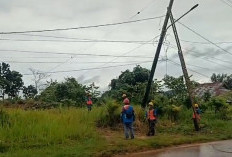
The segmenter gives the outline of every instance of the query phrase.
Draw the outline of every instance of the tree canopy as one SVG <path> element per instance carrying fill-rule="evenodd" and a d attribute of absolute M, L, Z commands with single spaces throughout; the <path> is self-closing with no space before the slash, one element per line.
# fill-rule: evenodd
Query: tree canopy
<path fill-rule="evenodd" d="M 132 71 L 128 70 L 123 71 L 119 76 L 118 78 L 114 79 L 112 79 L 110 85 L 110 90 L 103 94 L 103 96 L 110 96 L 118 100 L 120 100 L 122 93 L 126 93 L 131 99 L 133 101 L 139 103 L 141 102 L 145 92 L 146 87 L 150 73 L 150 70 L 140 67 L 142 66 L 137 65 Z M 161 86 L 159 81 L 157 81 L 155 80 L 152 84 L 151 96 L 154 94 L 154 93 L 159 91 Z M 151 100 L 152 98 L 150 96 L 150 98 Z"/>
<path fill-rule="evenodd" d="M 2 62 L 0 65 L 0 87 L 2 91 L 3 100 L 4 98 L 7 93 L 8 97 L 14 97 L 18 96 L 19 92 L 22 88 L 24 84 L 23 80 L 22 79 L 22 74 L 16 71 L 11 71 L 10 69 L 10 65 L 6 63 Z"/>
<path fill-rule="evenodd" d="M 231 90 L 232 88 L 232 73 L 231 75 L 225 74 L 217 74 L 213 73 L 211 77 L 211 81 L 214 82 L 220 82 L 224 84 L 224 87 Z"/>

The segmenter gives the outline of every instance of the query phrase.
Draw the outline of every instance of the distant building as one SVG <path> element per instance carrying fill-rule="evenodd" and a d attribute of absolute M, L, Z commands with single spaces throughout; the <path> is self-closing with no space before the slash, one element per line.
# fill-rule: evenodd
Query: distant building
<path fill-rule="evenodd" d="M 200 84 L 195 88 L 194 93 L 197 97 L 203 97 L 205 93 L 209 93 L 212 96 L 218 96 L 226 93 L 230 91 L 231 90 L 226 89 L 223 85 L 223 83 L 217 82 L 213 83 L 208 83 Z"/>

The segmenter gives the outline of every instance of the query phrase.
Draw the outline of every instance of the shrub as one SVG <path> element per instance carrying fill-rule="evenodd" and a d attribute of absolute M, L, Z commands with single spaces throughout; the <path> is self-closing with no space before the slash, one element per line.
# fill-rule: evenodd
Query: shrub
<path fill-rule="evenodd" d="M 21 99 L 17 101 L 17 104 L 21 105 L 25 104 L 25 101 Z"/>
<path fill-rule="evenodd" d="M 29 106 L 33 106 L 35 104 L 35 100 L 31 99 L 27 99 L 26 101 L 26 105 Z"/>
<path fill-rule="evenodd" d="M 75 106 L 76 102 L 77 101 L 73 101 L 72 99 L 63 99 L 62 101 L 61 99 L 61 104 L 62 102 L 63 106 L 72 107 L 70 106 Z M 57 105 L 54 106 L 59 107 Z"/>
<path fill-rule="evenodd" d="M 218 118 L 224 119 L 228 119 L 228 111 L 229 107 L 228 104 L 227 104 L 225 99 L 221 98 L 213 98 L 209 103 L 209 105 L 213 107 L 215 112 L 216 115 L 217 113 Z"/>
<path fill-rule="evenodd" d="M 135 128 L 136 132 L 139 132 L 145 134 L 147 132 L 147 128 L 148 128 L 146 119 L 145 114 L 145 113 L 144 109 L 139 106 L 135 106 L 134 108 L 135 112 L 135 118 L 136 116 L 135 121 Z"/>
<path fill-rule="evenodd" d="M 111 99 L 107 99 L 109 100 L 106 100 L 106 102 L 104 110 L 103 110 L 99 119 L 98 121 L 97 119 L 97 125 L 100 127 L 111 127 L 111 128 L 116 126 L 116 125 L 120 123 L 121 119 L 120 121 L 120 105 L 115 101 Z"/>
<path fill-rule="evenodd" d="M 2 104 L 4 105 L 2 106 L 10 106 L 11 104 L 12 103 L 8 100 L 4 100 Z"/>
<path fill-rule="evenodd" d="M 177 121 L 179 119 L 181 110 L 183 109 L 181 108 L 183 107 L 174 105 L 170 105 L 166 107 L 167 113 L 166 111 L 169 120 L 173 121 Z"/>

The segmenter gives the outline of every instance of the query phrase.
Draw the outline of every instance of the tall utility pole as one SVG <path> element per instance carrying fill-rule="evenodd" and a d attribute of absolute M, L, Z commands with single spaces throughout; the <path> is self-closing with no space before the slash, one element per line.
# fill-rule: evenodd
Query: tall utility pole
<path fill-rule="evenodd" d="M 193 111 L 193 115 L 194 113 L 195 117 L 197 117 L 196 115 L 196 111 L 194 105 L 194 98 L 193 93 L 192 84 L 189 77 L 185 62 L 181 46 L 177 31 L 174 18 L 173 17 L 172 13 L 170 14 L 170 18 L 172 25 L 173 31 L 175 36 L 176 42 L 178 49 L 178 53 L 180 60 L 181 65 L 185 80 L 190 99 Z M 194 118 L 194 126 L 196 131 L 199 131 L 199 124 L 197 118 Z"/>
<path fill-rule="evenodd" d="M 153 82 L 153 79 L 157 64 L 160 52 L 160 50 L 161 50 L 165 35 L 166 35 L 167 29 L 166 30 L 168 22 L 168 21 L 170 17 L 171 11 L 173 4 L 174 0 L 170 0 L 165 19 L 162 30 L 158 44 L 154 60 L 153 59 L 153 64 L 151 70 L 151 71 L 148 82 L 146 89 L 145 95 L 143 99 L 142 106 L 144 108 L 145 108 L 148 101 L 149 96 L 152 82 Z"/>

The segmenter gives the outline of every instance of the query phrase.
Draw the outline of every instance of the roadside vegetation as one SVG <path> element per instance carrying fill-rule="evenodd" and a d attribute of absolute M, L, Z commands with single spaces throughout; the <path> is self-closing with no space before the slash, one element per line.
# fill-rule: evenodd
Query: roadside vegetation
<path fill-rule="evenodd" d="M 195 100 L 200 106 L 202 113 L 200 124 L 201 130 L 198 132 L 194 131 L 192 119 L 192 112 L 187 93 L 185 84 L 182 76 L 176 78 L 172 76 L 166 76 L 162 81 L 154 80 L 149 100 L 150 99 L 158 110 L 157 135 L 153 137 L 145 137 L 148 128 L 145 116 L 145 110 L 140 106 L 144 93 L 147 81 L 150 71 L 137 65 L 132 71 L 127 70 L 122 72 L 120 76 L 110 82 L 110 90 L 100 94 L 99 87 L 93 83 L 86 85 L 82 85 L 74 78 L 67 78 L 62 82 L 49 80 L 43 90 L 36 90 L 40 83 L 37 79 L 36 85 L 23 86 L 22 75 L 17 72 L 12 72 L 8 64 L 2 63 L 0 68 L 1 70 L 0 85 L 3 98 L 0 109 L 0 156 L 6 157 L 43 156 L 52 156 L 56 157 L 69 156 L 111 156 L 117 154 L 154 149 L 182 144 L 203 142 L 219 140 L 232 139 L 232 108 L 231 75 L 219 74 L 213 74 L 211 78 L 212 82 L 221 82 L 228 91 L 228 92 L 219 96 L 211 95 L 208 90 L 200 97 L 196 97 Z M 122 106 L 122 93 L 126 93 L 134 106 L 136 115 L 136 120 L 134 125 L 136 138 L 133 140 L 124 140 L 123 127 L 121 123 L 120 114 Z M 85 103 L 86 93 L 91 93 L 94 104 L 93 110 L 88 113 Z M 192 81 L 194 87 L 198 87 L 199 83 Z M 17 75 L 17 80 L 12 78 Z M 24 96 L 19 95 L 21 91 Z"/>

